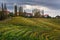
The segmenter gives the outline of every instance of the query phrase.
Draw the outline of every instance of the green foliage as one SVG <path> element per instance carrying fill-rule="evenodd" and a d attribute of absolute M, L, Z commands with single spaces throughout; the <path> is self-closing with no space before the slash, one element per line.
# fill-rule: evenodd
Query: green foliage
<path fill-rule="evenodd" d="M 19 16 L 23 16 L 24 15 L 23 12 L 23 7 L 19 7 Z"/>
<path fill-rule="evenodd" d="M 14 9 L 15 16 L 17 16 L 17 4 L 16 6 L 15 4 Z"/>
<path fill-rule="evenodd" d="M 6 3 L 5 2 L 3 6 L 3 2 L 1 5 L 2 7 L 0 13 L 0 20 L 3 20 L 7 18 L 8 16 L 6 11 L 7 11 Z"/>
<path fill-rule="evenodd" d="M 0 20 L 6 19 L 5 18 L 4 14 L 1 10 L 0 12 Z"/>
<path fill-rule="evenodd" d="M 14 18 L 7 19 L 3 21 L 0 21 L 0 40 L 60 40 L 60 24 L 59 26 L 60 22 L 60 19 L 53 19 L 39 18 L 30 18 L 16 17 L 12 17 Z"/>
<path fill-rule="evenodd" d="M 11 13 L 9 13 L 9 16 L 14 17 L 14 15 L 11 11 Z"/>
<path fill-rule="evenodd" d="M 41 17 L 40 10 L 39 9 L 36 9 L 32 10 L 32 11 L 34 15 L 34 17 L 38 18 Z"/>

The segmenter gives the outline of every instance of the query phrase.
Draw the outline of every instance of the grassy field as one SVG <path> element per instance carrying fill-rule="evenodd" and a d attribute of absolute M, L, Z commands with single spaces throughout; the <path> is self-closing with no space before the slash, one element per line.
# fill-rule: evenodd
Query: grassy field
<path fill-rule="evenodd" d="M 15 17 L 1 21 L 0 22 L 0 40 L 60 40 L 60 19 L 54 19 L 40 18 L 28 18 L 18 17 Z"/>

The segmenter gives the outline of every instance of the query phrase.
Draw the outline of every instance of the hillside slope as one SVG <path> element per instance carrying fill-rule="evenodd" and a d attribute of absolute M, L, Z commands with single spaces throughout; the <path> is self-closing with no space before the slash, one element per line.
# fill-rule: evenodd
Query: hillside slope
<path fill-rule="evenodd" d="M 0 40 L 60 40 L 60 19 L 53 19 L 39 18 L 30 18 L 16 17 L 12 17 L 14 18 L 7 19 L 3 21 L 0 21 Z"/>

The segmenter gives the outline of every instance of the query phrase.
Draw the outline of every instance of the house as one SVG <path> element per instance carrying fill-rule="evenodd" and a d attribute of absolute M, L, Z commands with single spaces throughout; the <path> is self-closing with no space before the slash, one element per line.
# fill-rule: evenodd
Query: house
<path fill-rule="evenodd" d="M 5 11 L 3 12 L 7 15 L 9 15 L 10 11 Z"/>
<path fill-rule="evenodd" d="M 52 17 L 47 14 L 46 15 L 45 13 L 44 18 L 50 18 Z"/>
<path fill-rule="evenodd" d="M 45 18 L 48 17 L 48 14 L 45 14 L 44 16 Z"/>
<path fill-rule="evenodd" d="M 34 15 L 31 13 L 25 13 L 25 16 L 28 17 L 32 17 Z"/>

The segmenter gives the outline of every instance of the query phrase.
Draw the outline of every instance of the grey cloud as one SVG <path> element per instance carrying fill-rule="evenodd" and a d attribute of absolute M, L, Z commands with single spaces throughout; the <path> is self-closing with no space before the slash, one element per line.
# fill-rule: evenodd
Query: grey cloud
<path fill-rule="evenodd" d="M 60 9 L 60 0 L 6 0 L 5 1 L 9 6 L 9 4 L 13 5 L 11 4 L 16 3 L 19 5 L 19 4 L 23 4 L 36 5 L 40 5 L 45 6 L 52 9 L 52 8 L 55 9 Z M 0 0 L 0 2 L 1 4 L 4 0 Z"/>

